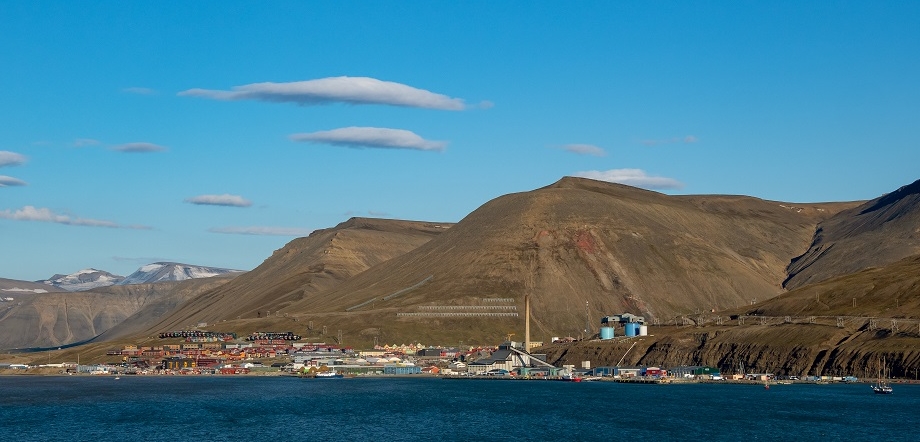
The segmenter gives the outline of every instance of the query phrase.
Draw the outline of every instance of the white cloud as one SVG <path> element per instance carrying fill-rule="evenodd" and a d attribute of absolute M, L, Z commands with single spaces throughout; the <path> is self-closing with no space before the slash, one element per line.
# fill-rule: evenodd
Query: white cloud
<path fill-rule="evenodd" d="M 308 236 L 313 230 L 299 228 L 260 226 L 251 226 L 249 227 L 213 227 L 207 230 L 213 233 L 248 235 L 286 236 L 292 236 L 297 237 Z"/>
<path fill-rule="evenodd" d="M 364 147 L 371 148 L 404 149 L 433 151 L 442 151 L 445 147 L 447 142 L 426 140 L 411 131 L 398 129 L 367 127 L 347 127 L 332 130 L 309 133 L 293 134 L 289 137 L 292 141 L 325 144 L 354 148 L 360 148 Z"/>
<path fill-rule="evenodd" d="M 0 289 L 0 291 L 12 292 L 33 293 L 48 293 L 48 290 L 42 289 L 26 289 L 15 287 L 8 289 Z"/>
<path fill-rule="evenodd" d="M 8 176 L 0 175 L 0 187 L 24 186 L 28 185 L 26 182 L 16 178 Z"/>
<path fill-rule="evenodd" d="M 128 93 L 142 95 L 152 95 L 156 94 L 156 91 L 150 88 L 142 87 L 129 87 L 122 89 L 122 91 Z"/>
<path fill-rule="evenodd" d="M 462 110 L 466 107 L 463 100 L 394 82 L 384 81 L 367 77 L 352 77 L 342 76 L 295 82 L 278 83 L 266 82 L 233 87 L 231 91 L 200 89 L 190 89 L 179 93 L 180 96 L 191 96 L 222 100 L 254 100 L 274 102 L 291 102 L 303 105 L 316 105 L 340 102 L 350 104 L 376 104 L 448 110 Z"/>
<path fill-rule="evenodd" d="M 74 141 L 73 144 L 75 147 L 79 147 L 92 146 L 99 145 L 100 143 L 98 140 L 85 138 L 79 138 Z"/>
<path fill-rule="evenodd" d="M 569 144 L 564 146 L 563 145 L 563 150 L 573 153 L 581 155 L 601 156 L 605 156 L 606 152 L 601 148 L 593 145 L 587 144 Z"/>
<path fill-rule="evenodd" d="M 48 222 L 67 225 L 116 228 L 125 228 L 145 230 L 149 230 L 151 227 L 143 226 L 121 226 L 116 223 L 110 221 L 81 218 L 75 218 L 68 215 L 64 215 L 58 214 L 47 208 L 37 208 L 33 206 L 25 206 L 22 208 L 14 211 L 9 209 L 0 211 L 0 218 L 13 220 L 26 221 Z"/>
<path fill-rule="evenodd" d="M 699 140 L 696 136 L 690 135 L 682 137 L 674 137 L 666 139 L 649 139 L 641 140 L 640 143 L 647 146 L 652 146 L 666 144 L 673 144 L 680 143 L 689 144 L 698 142 Z"/>
<path fill-rule="evenodd" d="M 26 162 L 28 158 L 23 155 L 14 152 L 6 151 L 0 151 L 0 167 L 5 166 L 13 166 L 22 164 Z"/>
<path fill-rule="evenodd" d="M 198 205 L 212 205 L 238 207 L 248 207 L 252 205 L 251 201 L 247 200 L 241 196 L 226 194 L 221 195 L 201 195 L 185 199 L 185 202 Z"/>
<path fill-rule="evenodd" d="M 144 142 L 136 142 L 134 143 L 128 143 L 120 145 L 114 147 L 112 149 L 120 152 L 133 153 L 139 153 L 158 152 L 167 150 L 167 148 L 162 146 L 157 145 L 152 143 Z"/>
<path fill-rule="evenodd" d="M 649 189 L 678 189 L 683 188 L 684 184 L 672 178 L 651 176 L 641 169 L 613 169 L 605 171 L 590 171 L 576 172 L 573 176 L 580 177 L 609 182 L 622 184 Z"/>

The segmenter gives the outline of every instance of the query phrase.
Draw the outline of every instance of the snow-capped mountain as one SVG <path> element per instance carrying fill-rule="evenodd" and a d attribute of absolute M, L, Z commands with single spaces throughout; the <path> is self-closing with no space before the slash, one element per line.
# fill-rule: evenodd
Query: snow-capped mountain
<path fill-rule="evenodd" d="M 184 264 L 167 262 L 158 262 L 143 266 L 133 273 L 117 284 L 119 285 L 142 284 L 169 281 L 180 281 L 190 279 L 207 278 L 230 273 L 237 273 L 243 271 L 237 270 L 200 266 L 196 266 Z"/>
<path fill-rule="evenodd" d="M 124 276 L 115 275 L 108 272 L 91 268 L 87 268 L 68 275 L 57 274 L 46 280 L 36 282 L 60 288 L 69 291 L 85 291 L 100 287 L 115 285 L 124 279 Z"/>

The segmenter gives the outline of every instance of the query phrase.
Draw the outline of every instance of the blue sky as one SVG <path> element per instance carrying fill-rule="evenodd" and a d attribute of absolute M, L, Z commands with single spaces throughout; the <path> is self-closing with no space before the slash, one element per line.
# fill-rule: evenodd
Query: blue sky
<path fill-rule="evenodd" d="M 794 203 L 871 199 L 920 178 L 920 25 L 919 2 L 230 2 L 33 2 L 0 2 L 0 77 L 4 86 L 0 101 L 0 277 L 35 280 L 92 267 L 126 276 L 145 263 L 164 260 L 249 270 L 294 238 L 357 216 L 455 222 L 495 196 L 546 186 L 569 174 L 607 179 L 671 194 L 739 194 Z"/>

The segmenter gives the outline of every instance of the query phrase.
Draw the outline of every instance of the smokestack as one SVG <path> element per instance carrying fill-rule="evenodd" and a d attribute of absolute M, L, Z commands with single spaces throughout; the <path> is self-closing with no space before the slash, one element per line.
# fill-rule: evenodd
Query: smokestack
<path fill-rule="evenodd" d="M 525 321 L 524 344 L 524 351 L 529 353 L 530 347 L 530 295 L 525 295 Z"/>

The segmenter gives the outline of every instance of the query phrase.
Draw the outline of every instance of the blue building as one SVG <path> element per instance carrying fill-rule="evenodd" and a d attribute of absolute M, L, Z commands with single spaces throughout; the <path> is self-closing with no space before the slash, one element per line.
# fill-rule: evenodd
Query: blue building
<path fill-rule="evenodd" d="M 388 375 L 398 375 L 421 374 L 421 366 L 408 366 L 392 364 L 384 366 L 383 374 Z"/>

